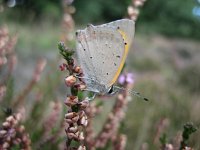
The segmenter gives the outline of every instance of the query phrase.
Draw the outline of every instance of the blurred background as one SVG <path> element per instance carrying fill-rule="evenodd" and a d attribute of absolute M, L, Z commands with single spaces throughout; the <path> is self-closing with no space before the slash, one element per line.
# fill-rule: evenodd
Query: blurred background
<path fill-rule="evenodd" d="M 166 1 L 156 0 L 147 0 L 141 9 L 136 24 L 135 38 L 128 57 L 126 71 L 134 74 L 135 80 L 134 89 L 138 91 L 150 99 L 147 103 L 133 97 L 128 106 L 126 117 L 123 121 L 120 131 L 128 136 L 126 150 L 153 149 L 159 149 L 160 144 L 159 137 L 166 135 L 168 141 L 172 141 L 180 136 L 183 126 L 187 122 L 192 122 L 199 127 L 200 123 L 200 41 L 200 0 L 195 0 L 186 1 L 178 0 L 170 0 Z M 128 17 L 127 8 L 131 4 L 131 0 L 111 0 L 107 1 L 99 0 L 65 0 L 61 1 L 55 0 L 0 0 L 0 27 L 9 29 L 9 36 L 17 37 L 17 41 L 15 45 L 14 52 L 17 58 L 17 62 L 13 71 L 8 80 L 4 83 L 7 88 L 7 92 L 0 102 L 2 108 L 9 107 L 16 94 L 21 93 L 32 78 L 34 70 L 38 60 L 45 59 L 46 66 L 44 70 L 41 74 L 41 79 L 34 86 L 31 92 L 26 95 L 26 100 L 22 103 L 28 114 L 29 120 L 24 119 L 27 132 L 29 132 L 33 145 L 37 147 L 38 138 L 41 133 L 42 120 L 44 120 L 44 116 L 48 116 L 51 102 L 63 101 L 66 97 L 67 89 L 63 81 L 65 74 L 59 71 L 60 57 L 57 45 L 59 41 L 64 40 L 69 48 L 75 48 L 74 34 L 77 29 L 84 28 L 89 22 L 95 25 L 112 21 L 126 17 Z M 95 118 L 96 123 L 94 128 L 98 131 L 107 114 L 113 105 L 113 101 L 105 101 L 103 105 L 104 112 Z M 191 147 L 197 150 L 200 149 L 200 134 L 198 131 L 191 136 L 190 142 Z M 40 101 L 37 110 L 33 110 L 33 106 L 36 100 Z M 1 81 L 5 76 L 4 67 L 1 71 Z M 3 120 L 3 110 L 0 114 L 1 123 Z M 61 115 L 67 108 L 62 108 Z M 35 121 L 38 121 L 38 125 L 33 126 Z M 46 145 L 45 149 L 53 149 Z M 162 126 L 162 130 L 160 132 L 160 126 Z M 62 114 L 59 119 L 62 120 Z M 35 128 L 33 133 L 33 127 Z"/>

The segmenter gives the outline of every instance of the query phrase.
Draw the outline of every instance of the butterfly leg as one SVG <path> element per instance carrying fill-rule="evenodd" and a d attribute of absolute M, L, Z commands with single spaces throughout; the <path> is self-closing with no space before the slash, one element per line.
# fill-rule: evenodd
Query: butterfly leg
<path fill-rule="evenodd" d="M 92 97 L 86 97 L 87 100 L 90 101 L 95 99 L 96 95 L 96 92 L 95 94 L 94 92 Z"/>

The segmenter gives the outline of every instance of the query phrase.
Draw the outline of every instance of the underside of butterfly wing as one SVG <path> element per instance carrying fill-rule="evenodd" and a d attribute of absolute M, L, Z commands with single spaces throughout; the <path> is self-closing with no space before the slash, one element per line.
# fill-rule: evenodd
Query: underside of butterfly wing
<path fill-rule="evenodd" d="M 109 88 L 112 84 L 110 83 L 113 82 L 113 78 L 115 77 L 117 72 L 119 72 L 119 68 L 121 65 L 124 58 L 125 52 L 125 45 L 124 40 L 121 34 L 115 29 L 108 26 L 108 27 L 99 26 L 95 26 L 89 25 L 85 30 L 81 30 L 77 31 L 77 53 L 79 62 L 83 70 L 84 75 L 85 75 L 87 87 L 91 89 L 92 87 L 95 91 L 99 91 L 99 93 L 106 93 Z M 90 81 L 96 81 L 94 82 L 90 83 L 92 82 Z"/>

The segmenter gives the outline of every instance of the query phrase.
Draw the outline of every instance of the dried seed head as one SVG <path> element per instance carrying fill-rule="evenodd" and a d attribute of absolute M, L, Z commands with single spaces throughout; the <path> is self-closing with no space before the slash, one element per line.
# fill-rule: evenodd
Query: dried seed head
<path fill-rule="evenodd" d="M 65 78 L 65 84 L 68 86 L 73 86 L 76 82 L 76 78 L 72 75 Z"/>

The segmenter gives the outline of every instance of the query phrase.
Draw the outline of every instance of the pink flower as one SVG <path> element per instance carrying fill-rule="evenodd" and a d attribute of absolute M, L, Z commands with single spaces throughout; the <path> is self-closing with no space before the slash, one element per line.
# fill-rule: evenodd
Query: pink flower
<path fill-rule="evenodd" d="M 133 73 L 126 73 L 128 74 L 123 74 L 119 76 L 118 81 L 118 83 L 123 84 L 127 83 L 132 84 L 134 83 L 134 77 Z"/>
<path fill-rule="evenodd" d="M 124 84 L 126 80 L 126 78 L 124 74 L 121 74 L 118 79 L 118 81 L 120 84 Z"/>
<path fill-rule="evenodd" d="M 133 73 L 127 73 L 126 78 L 126 82 L 132 84 L 133 84 L 135 80 L 134 81 L 134 77 Z"/>

